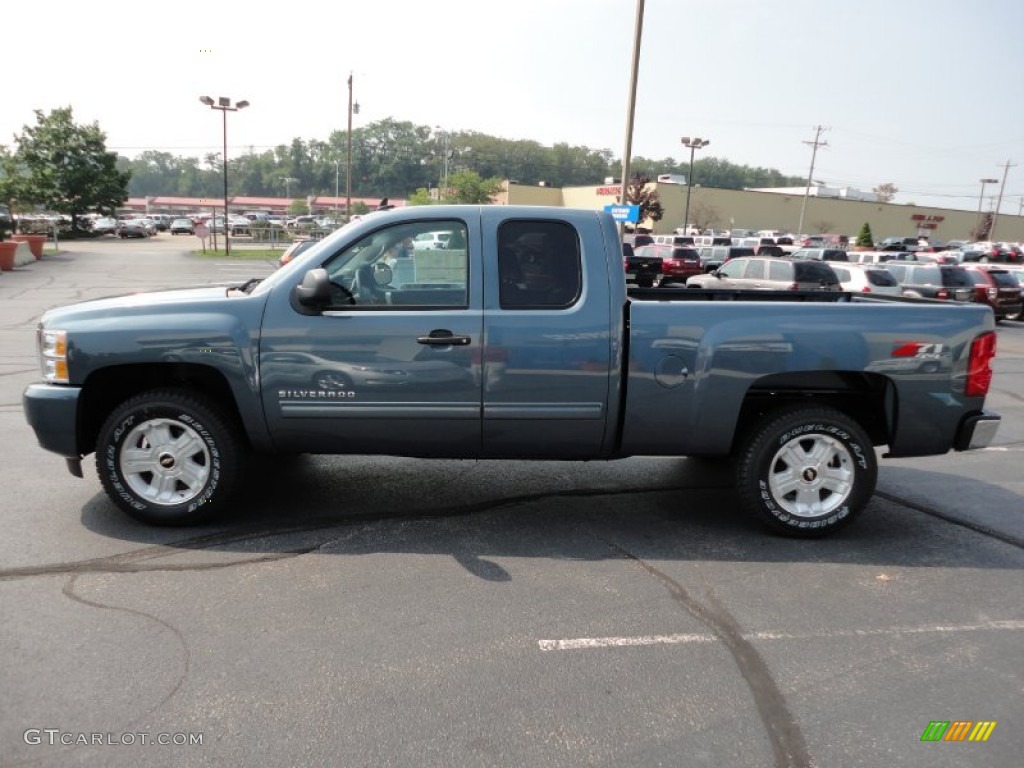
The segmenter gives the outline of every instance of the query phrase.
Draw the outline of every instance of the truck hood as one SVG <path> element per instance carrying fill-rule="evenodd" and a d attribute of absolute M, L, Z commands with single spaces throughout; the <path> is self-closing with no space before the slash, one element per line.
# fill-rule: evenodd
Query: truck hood
<path fill-rule="evenodd" d="M 123 317 L 133 314 L 132 310 L 136 310 L 141 314 L 155 310 L 162 313 L 168 311 L 173 304 L 191 308 L 212 303 L 220 303 L 226 301 L 231 297 L 245 297 L 246 294 L 233 290 L 231 286 L 219 285 L 128 294 L 87 301 L 50 310 L 43 315 L 41 322 L 46 325 L 84 318 Z"/>

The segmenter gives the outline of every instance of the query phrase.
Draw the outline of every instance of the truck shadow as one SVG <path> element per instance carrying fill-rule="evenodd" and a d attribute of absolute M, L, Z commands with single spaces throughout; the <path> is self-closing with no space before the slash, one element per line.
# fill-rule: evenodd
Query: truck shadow
<path fill-rule="evenodd" d="M 886 493 L 874 499 L 856 523 L 822 540 L 800 540 L 774 535 L 740 509 L 728 463 L 693 459 L 630 459 L 608 463 L 552 463 L 424 460 L 377 457 L 308 457 L 260 460 L 230 508 L 205 527 L 155 528 L 131 521 L 100 493 L 81 509 L 83 526 L 104 537 L 143 544 L 137 558 L 149 560 L 191 550 L 243 554 L 253 558 L 306 553 L 349 555 L 376 553 L 448 555 L 480 580 L 506 582 L 512 577 L 495 559 L 512 557 L 601 560 L 629 557 L 654 560 L 863 564 L 910 567 L 1021 568 L 1019 548 L 954 522 L 899 503 Z M 980 481 L 959 478 L 976 509 L 1020 509 L 1024 504 L 1019 495 Z M 922 488 L 951 479 L 942 473 L 898 468 L 885 470 L 892 486 Z"/>

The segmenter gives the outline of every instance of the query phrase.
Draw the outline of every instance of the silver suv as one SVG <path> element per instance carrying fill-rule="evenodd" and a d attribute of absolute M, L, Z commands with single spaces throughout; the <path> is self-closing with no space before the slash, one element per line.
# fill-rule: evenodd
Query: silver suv
<path fill-rule="evenodd" d="M 686 283 L 689 288 L 708 288 L 768 290 L 841 291 L 840 284 L 836 274 L 828 263 L 816 260 L 795 260 L 772 257 L 742 257 L 728 260 L 724 265 L 708 274 L 690 277 Z"/>

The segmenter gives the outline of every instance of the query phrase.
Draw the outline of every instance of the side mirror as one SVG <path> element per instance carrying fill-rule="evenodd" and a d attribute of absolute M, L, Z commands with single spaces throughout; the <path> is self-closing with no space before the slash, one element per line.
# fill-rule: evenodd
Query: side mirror
<path fill-rule="evenodd" d="M 299 304 L 305 307 L 320 307 L 329 305 L 331 300 L 331 284 L 326 270 L 322 268 L 315 268 L 306 272 L 301 283 L 295 287 L 294 292 L 295 298 Z"/>

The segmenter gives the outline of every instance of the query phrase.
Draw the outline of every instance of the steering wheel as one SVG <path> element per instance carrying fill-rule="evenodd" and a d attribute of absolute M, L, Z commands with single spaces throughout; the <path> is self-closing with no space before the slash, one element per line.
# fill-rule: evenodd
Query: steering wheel
<path fill-rule="evenodd" d="M 339 291 L 344 296 L 346 304 L 353 305 L 357 303 L 354 293 L 339 280 L 331 280 L 330 282 L 331 286 Z"/>

